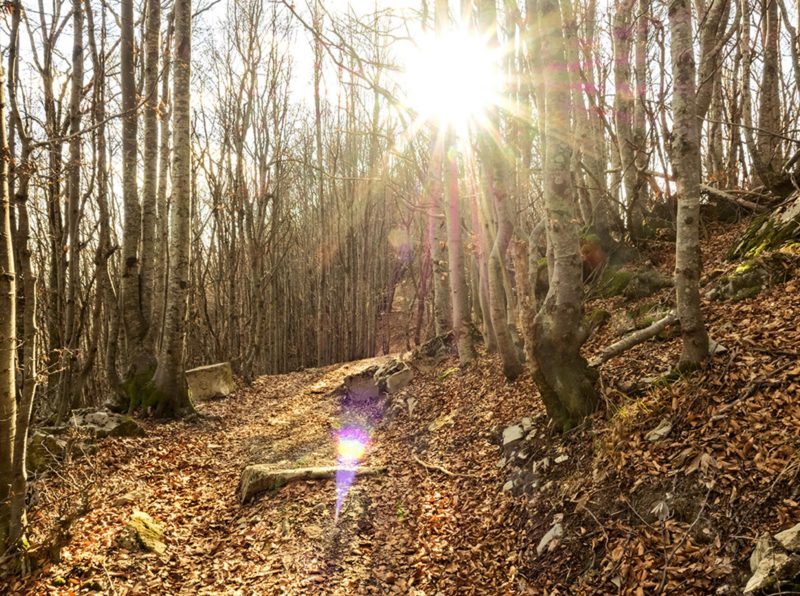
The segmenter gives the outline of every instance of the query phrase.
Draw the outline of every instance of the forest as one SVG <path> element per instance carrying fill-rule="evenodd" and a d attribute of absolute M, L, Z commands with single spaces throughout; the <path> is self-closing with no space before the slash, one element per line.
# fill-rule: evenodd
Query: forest
<path fill-rule="evenodd" d="M 756 0 L 5 0 L 0 29 L 0 593 L 18 594 L 795 594 L 800 588 L 800 0 Z"/>

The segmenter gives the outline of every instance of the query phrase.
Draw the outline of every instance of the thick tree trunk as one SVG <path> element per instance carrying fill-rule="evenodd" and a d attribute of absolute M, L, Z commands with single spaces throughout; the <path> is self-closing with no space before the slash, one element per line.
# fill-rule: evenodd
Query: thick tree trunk
<path fill-rule="evenodd" d="M 673 93 L 673 123 L 672 157 L 679 192 L 678 205 L 675 276 L 677 313 L 680 320 L 683 339 L 683 348 L 680 360 L 682 365 L 696 366 L 706 358 L 708 351 L 708 339 L 701 310 L 699 286 L 700 268 L 699 224 L 700 210 L 700 145 L 699 125 L 696 116 L 695 64 L 693 50 L 693 33 L 691 7 L 687 0 L 674 0 L 669 8 L 674 88 Z"/>
<path fill-rule="evenodd" d="M 596 409 L 599 399 L 594 387 L 596 375 L 579 352 L 586 335 L 582 325 L 582 269 L 579 246 L 575 193 L 569 173 L 572 151 L 570 140 L 570 101 L 569 78 L 565 64 L 565 48 L 557 0 L 540 0 L 541 20 L 551 25 L 543 31 L 543 51 L 546 113 L 544 128 L 547 148 L 544 165 L 544 193 L 546 225 L 552 262 L 549 288 L 541 308 L 530 325 L 531 365 L 535 381 L 540 391 L 548 413 L 559 429 L 568 430 Z"/>
<path fill-rule="evenodd" d="M 173 189 L 173 202 L 171 228 L 170 271 L 163 342 L 154 379 L 157 404 L 157 414 L 161 416 L 175 416 L 184 414 L 192 409 L 184 374 L 184 350 L 186 337 L 188 301 L 190 282 L 191 223 L 192 211 L 191 136 L 191 98 L 190 91 L 191 69 L 191 0 L 175 0 L 175 54 L 173 59 L 174 103 L 173 111 L 174 151 L 172 171 Z"/>
<path fill-rule="evenodd" d="M 760 100 L 758 108 L 758 122 L 757 147 L 766 169 L 761 175 L 763 184 L 768 186 L 773 185 L 780 173 L 783 162 L 780 137 L 774 136 L 782 131 L 781 121 L 780 82 L 781 70 L 779 54 L 779 25 L 777 0 L 761 0 L 762 12 L 762 36 L 764 40 L 764 59 L 760 90 Z"/>

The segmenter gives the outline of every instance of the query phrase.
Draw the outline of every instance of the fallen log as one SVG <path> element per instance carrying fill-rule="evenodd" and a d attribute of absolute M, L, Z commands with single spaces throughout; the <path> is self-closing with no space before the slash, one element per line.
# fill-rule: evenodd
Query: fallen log
<path fill-rule="evenodd" d="M 705 184 L 700 184 L 700 190 L 714 196 L 755 212 L 760 213 L 767 211 L 766 207 L 745 199 L 737 197 L 729 193 Z"/>
<path fill-rule="evenodd" d="M 315 480 L 332 479 L 336 477 L 337 472 L 347 472 L 362 476 L 379 474 L 385 472 L 385 467 L 365 467 L 331 466 L 285 469 L 276 469 L 268 465 L 260 464 L 248 465 L 243 471 L 238 488 L 241 502 L 243 504 L 249 501 L 258 494 L 276 491 L 290 482 L 305 480 Z"/>
<path fill-rule="evenodd" d="M 678 319 L 674 312 L 671 312 L 664 317 L 656 321 L 647 327 L 629 334 L 622 339 L 605 348 L 598 356 L 591 360 L 589 364 L 595 368 L 613 357 L 655 336 L 666 328 L 678 322 Z"/>

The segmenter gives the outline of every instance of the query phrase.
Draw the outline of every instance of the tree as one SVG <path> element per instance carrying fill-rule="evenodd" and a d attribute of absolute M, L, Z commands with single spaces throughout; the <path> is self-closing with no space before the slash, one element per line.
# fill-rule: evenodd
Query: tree
<path fill-rule="evenodd" d="M 192 407 L 184 375 L 184 350 L 186 338 L 190 274 L 192 205 L 191 138 L 191 0 L 176 0 L 174 9 L 175 29 L 175 53 L 173 59 L 174 102 L 173 113 L 174 149 L 172 167 L 173 195 L 170 230 L 171 234 L 170 267 L 163 343 L 159 355 L 157 368 L 153 380 L 157 397 L 156 413 L 161 416 L 173 416 L 183 414 Z"/>
<path fill-rule="evenodd" d="M 147 316 L 143 309 L 147 301 L 142 298 L 147 289 L 142 287 L 141 273 L 142 265 L 141 254 L 146 259 L 152 259 L 152 246 L 148 255 L 144 248 L 140 253 L 140 244 L 142 240 L 142 208 L 139 200 L 137 179 L 138 125 L 137 95 L 134 54 L 135 50 L 133 0 L 122 0 L 120 7 L 121 42 L 120 47 L 120 83 L 122 98 L 122 187 L 124 214 L 122 257 L 121 302 L 122 317 L 125 334 L 128 367 L 125 376 L 125 392 L 131 410 L 142 402 L 143 390 L 151 377 L 156 364 L 152 350 L 145 343 L 147 332 Z"/>
<path fill-rule="evenodd" d="M 494 138 L 499 138 L 501 126 L 499 109 L 495 105 L 489 109 L 489 129 L 479 132 L 478 149 L 482 165 L 482 189 L 484 224 L 493 240 L 488 258 L 488 284 L 490 311 L 496 342 L 503 364 L 504 375 L 510 380 L 516 379 L 523 370 L 518 349 L 513 340 L 512 330 L 507 318 L 508 305 L 505 284 L 505 257 L 513 235 L 514 226 L 511 212 L 512 200 L 509 191 L 510 187 L 509 170 L 503 151 Z M 491 47 L 498 46 L 496 4 L 494 0 L 482 0 L 479 6 L 479 27 L 481 34 L 488 37 Z"/>
<path fill-rule="evenodd" d="M 544 70 L 544 159 L 543 176 L 546 230 L 547 234 L 550 284 L 542 305 L 530 326 L 531 368 L 548 413 L 559 429 L 567 431 L 596 409 L 599 400 L 594 385 L 596 375 L 579 352 L 587 334 L 582 324 L 582 308 L 583 288 L 578 228 L 576 220 L 576 196 L 569 170 L 572 153 L 570 127 L 570 93 L 561 16 L 557 0 L 539 0 L 539 13 Z"/>
<path fill-rule="evenodd" d="M 468 290 L 465 276 L 464 257 L 461 235 L 461 213 L 458 184 L 459 178 L 458 173 L 457 150 L 455 143 L 455 135 L 451 125 L 446 124 L 443 130 L 437 130 L 437 151 L 442 151 L 444 155 L 444 177 L 445 217 L 447 236 L 448 273 L 450 288 L 450 301 L 452 308 L 452 324 L 460 361 L 463 366 L 475 359 L 472 332 L 472 327 L 468 304 Z M 436 0 L 435 22 L 437 34 L 441 35 L 446 31 L 449 20 L 447 0 Z"/>
<path fill-rule="evenodd" d="M 699 238 L 700 198 L 700 177 L 701 171 L 699 126 L 696 116 L 696 72 L 693 45 L 692 11 L 688 0 L 674 0 L 669 7 L 669 16 L 674 87 L 673 94 L 673 126 L 671 154 L 679 191 L 678 206 L 675 277 L 677 313 L 680 320 L 683 343 L 680 364 L 686 366 L 698 366 L 708 355 L 708 340 L 700 304 L 699 280 L 701 269 Z"/>
<path fill-rule="evenodd" d="M 5 76 L 2 65 L 0 65 L 0 545 L 6 547 L 15 545 L 8 543 L 13 534 L 13 521 L 10 496 L 14 472 L 13 466 L 16 426 L 16 360 L 17 356 L 16 313 L 16 278 L 11 223 L 11 206 L 8 185 L 8 171 L 9 155 L 6 130 Z"/>

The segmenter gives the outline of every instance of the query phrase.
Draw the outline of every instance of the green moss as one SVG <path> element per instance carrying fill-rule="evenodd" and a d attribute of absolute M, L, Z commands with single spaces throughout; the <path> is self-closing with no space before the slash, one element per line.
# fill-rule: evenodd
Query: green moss
<path fill-rule="evenodd" d="M 620 269 L 616 269 L 609 267 L 603 273 L 598 283 L 598 293 L 604 297 L 611 297 L 621 295 L 628 286 L 633 278 L 633 272 Z"/>
<path fill-rule="evenodd" d="M 746 288 L 739 290 L 731 299 L 731 300 L 735 302 L 744 300 L 755 297 L 760 293 L 762 289 L 761 285 L 759 285 Z"/>

